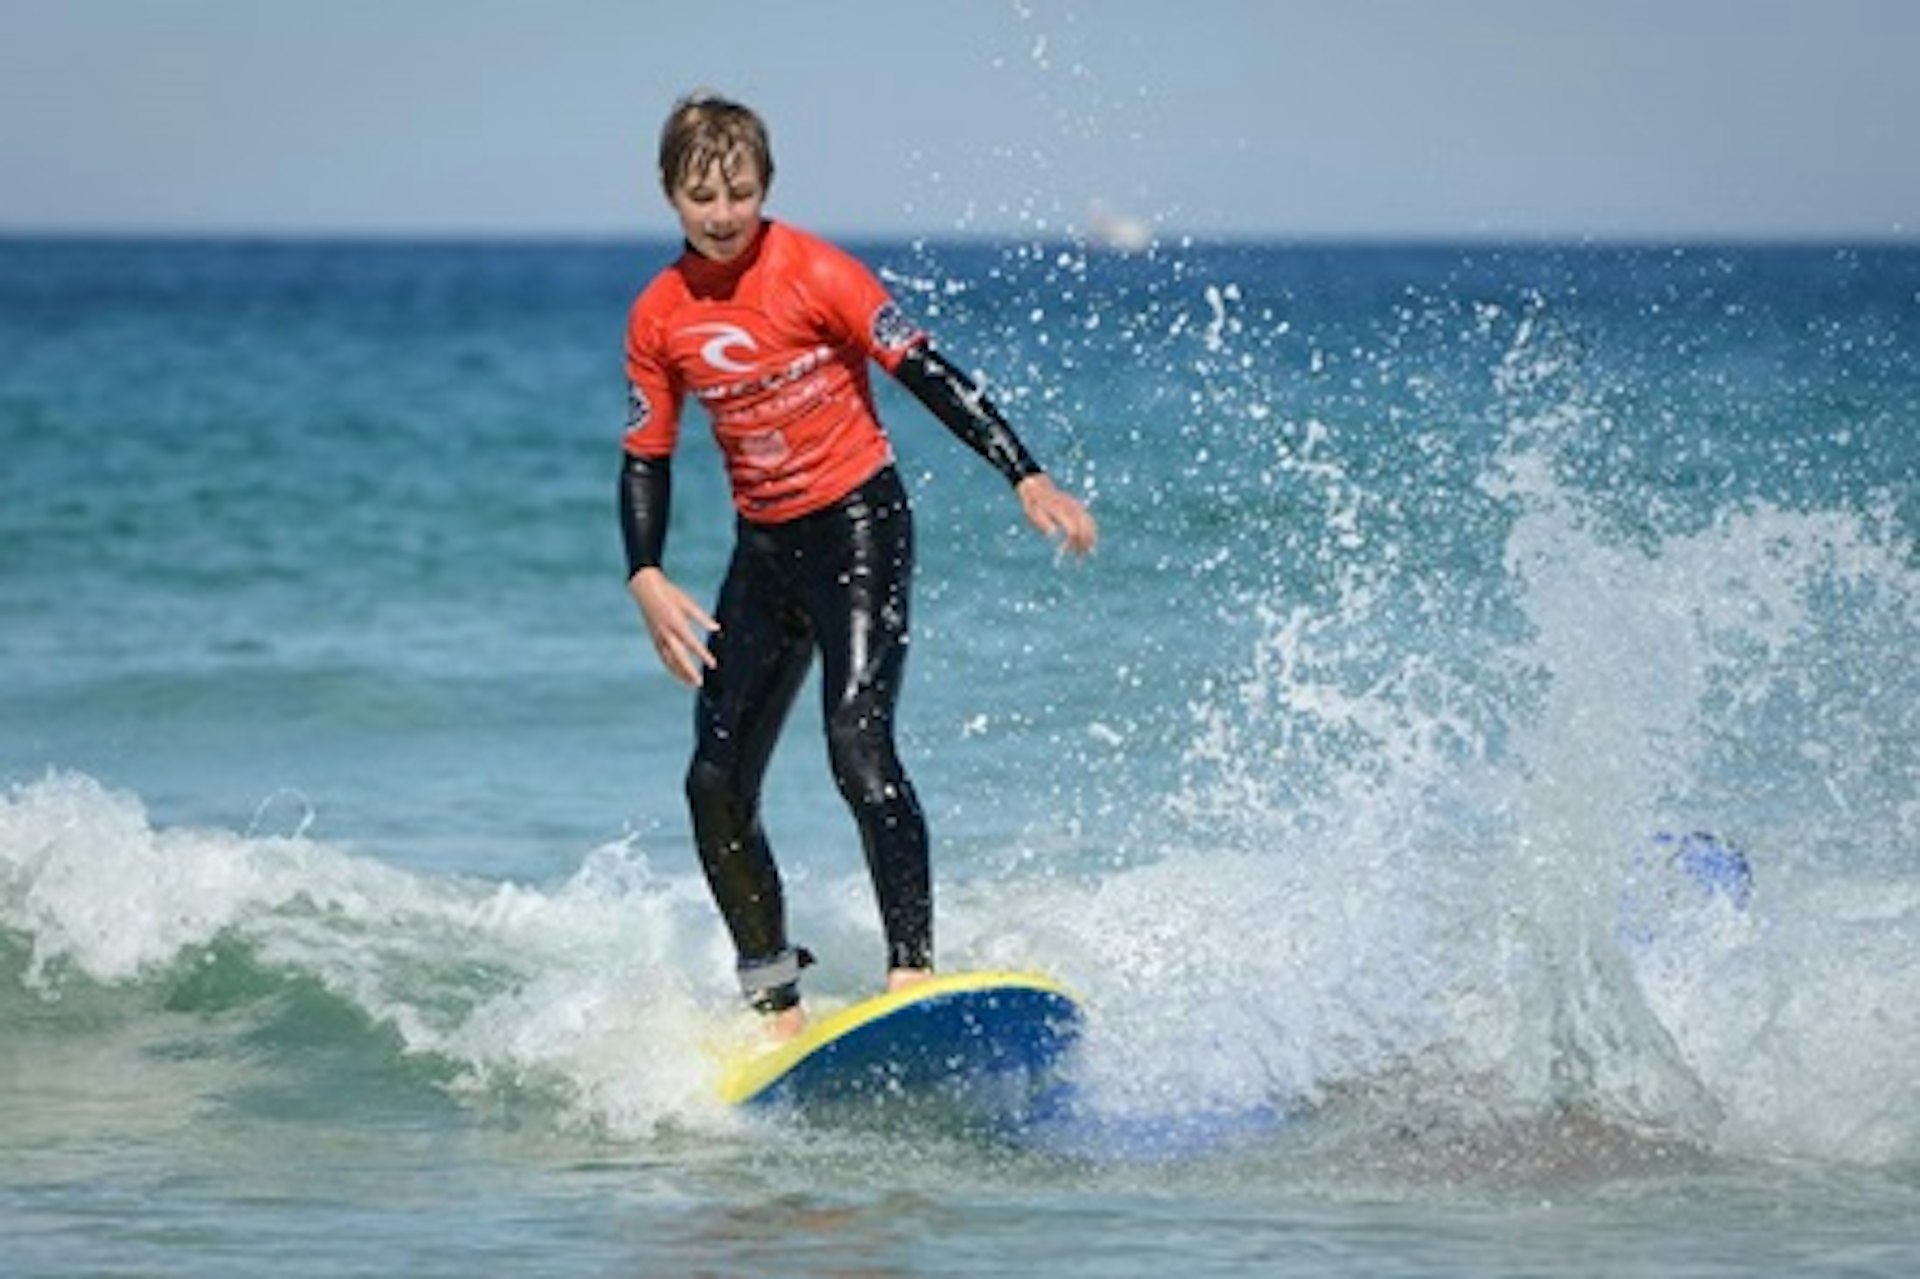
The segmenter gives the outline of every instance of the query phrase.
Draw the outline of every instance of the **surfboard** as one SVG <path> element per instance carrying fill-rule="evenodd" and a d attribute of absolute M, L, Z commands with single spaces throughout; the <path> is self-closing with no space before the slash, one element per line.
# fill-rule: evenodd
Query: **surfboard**
<path fill-rule="evenodd" d="M 726 1103 L 754 1107 L 788 1107 L 811 1112 L 868 1103 L 925 1102 L 1016 1117 L 1042 1100 L 1056 1081 L 1060 1061 L 1078 1037 L 1084 1018 L 1078 1001 L 1056 981 L 1035 973 L 974 972 L 938 976 L 908 988 L 860 1002 L 818 1019 L 793 1040 L 736 1056 L 724 1067 L 719 1092 Z"/>

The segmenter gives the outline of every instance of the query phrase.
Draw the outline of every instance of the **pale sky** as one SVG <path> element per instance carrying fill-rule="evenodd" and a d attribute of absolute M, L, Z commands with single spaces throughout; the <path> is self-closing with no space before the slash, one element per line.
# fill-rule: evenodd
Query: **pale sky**
<path fill-rule="evenodd" d="M 693 86 L 714 86 L 759 108 L 772 124 L 779 172 L 769 210 L 828 234 L 938 237 L 959 233 L 1057 234 L 1086 227 L 1097 205 L 1149 220 L 1160 234 L 1305 237 L 1920 238 L 1920 0 L 737 0 L 723 4 L 577 0 L 0 0 L 0 232 L 669 235 L 675 230 L 652 175 L 658 125 L 674 98 Z"/>

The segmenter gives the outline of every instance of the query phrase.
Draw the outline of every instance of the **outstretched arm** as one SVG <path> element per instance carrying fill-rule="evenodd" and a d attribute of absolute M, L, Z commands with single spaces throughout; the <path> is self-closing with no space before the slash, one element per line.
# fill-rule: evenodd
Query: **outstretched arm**
<path fill-rule="evenodd" d="M 1092 550 L 1097 540 L 1097 526 L 1082 503 L 1056 486 L 1030 454 L 995 405 L 967 375 L 944 359 L 930 344 L 923 341 L 907 352 L 895 371 L 895 377 L 959 439 L 996 468 L 1014 487 L 1028 520 L 1044 534 L 1062 541 L 1066 548 L 1082 555 Z"/>

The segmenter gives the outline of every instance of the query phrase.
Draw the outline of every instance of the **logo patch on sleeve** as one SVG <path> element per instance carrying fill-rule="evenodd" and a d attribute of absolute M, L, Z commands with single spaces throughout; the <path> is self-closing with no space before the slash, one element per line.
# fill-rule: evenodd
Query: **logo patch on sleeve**
<path fill-rule="evenodd" d="M 651 408 L 649 400 L 638 385 L 629 382 L 627 402 L 627 426 L 629 430 L 642 430 L 651 418 Z"/>

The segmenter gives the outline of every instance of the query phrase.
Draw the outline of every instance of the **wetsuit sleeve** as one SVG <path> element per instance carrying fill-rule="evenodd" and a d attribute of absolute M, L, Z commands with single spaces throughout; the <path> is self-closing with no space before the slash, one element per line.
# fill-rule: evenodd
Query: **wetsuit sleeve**
<path fill-rule="evenodd" d="M 627 341 L 628 411 L 618 495 L 618 510 L 630 578 L 644 568 L 661 566 L 671 498 L 671 455 L 677 441 L 680 395 L 674 379 L 659 355 L 657 327 L 646 313 L 647 303 L 644 295 L 630 316 Z"/>
<path fill-rule="evenodd" d="M 619 514 L 627 561 L 628 579 L 644 569 L 661 566 L 670 509 L 671 487 L 671 458 L 647 458 L 625 453 L 619 483 Z"/>
<path fill-rule="evenodd" d="M 944 359 L 928 342 L 922 341 L 905 352 L 893 375 L 961 441 L 995 467 L 1012 485 L 1043 471 L 990 399 L 964 373 Z"/>

